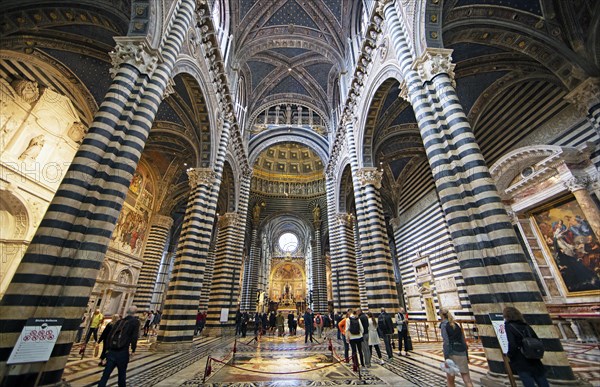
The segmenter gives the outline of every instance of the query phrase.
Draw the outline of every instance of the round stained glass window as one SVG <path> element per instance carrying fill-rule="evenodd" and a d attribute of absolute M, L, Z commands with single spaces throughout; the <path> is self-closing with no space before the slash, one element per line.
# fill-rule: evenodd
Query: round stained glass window
<path fill-rule="evenodd" d="M 298 246 L 298 239 L 296 235 L 290 232 L 282 234 L 279 238 L 279 245 L 282 251 L 286 253 L 290 253 L 296 250 Z"/>

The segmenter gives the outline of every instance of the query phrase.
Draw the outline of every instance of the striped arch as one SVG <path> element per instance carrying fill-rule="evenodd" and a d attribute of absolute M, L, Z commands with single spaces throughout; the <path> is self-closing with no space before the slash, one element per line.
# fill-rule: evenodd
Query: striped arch
<path fill-rule="evenodd" d="M 402 82 L 402 76 L 400 71 L 396 64 L 390 63 L 381 69 L 378 73 L 366 87 L 367 91 L 365 94 L 364 100 L 369 102 L 363 104 L 362 110 L 357 116 L 356 128 L 365 128 L 356 132 L 357 156 L 360 166 L 373 166 L 374 161 L 372 145 L 373 138 L 377 127 L 379 115 L 387 95 L 389 88 L 393 86 L 395 82 Z"/>
<path fill-rule="evenodd" d="M 326 139 L 312 130 L 301 128 L 289 128 L 284 127 L 265 131 L 252 138 L 248 146 L 249 164 L 253 166 L 259 155 L 268 148 L 278 143 L 287 142 L 292 142 L 305 145 L 312 149 L 321 159 L 325 165 L 329 157 L 329 147 Z"/>

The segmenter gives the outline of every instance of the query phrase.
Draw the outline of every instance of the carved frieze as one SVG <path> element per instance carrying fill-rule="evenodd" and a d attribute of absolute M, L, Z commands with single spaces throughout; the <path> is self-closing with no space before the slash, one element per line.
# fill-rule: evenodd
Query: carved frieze
<path fill-rule="evenodd" d="M 590 107 L 600 103 L 600 78 L 589 78 L 580 84 L 567 95 L 563 98 L 569 102 L 576 106 L 579 112 L 584 115 L 587 115 Z"/>
<path fill-rule="evenodd" d="M 231 212 L 220 215 L 218 219 L 218 225 L 219 229 L 231 226 L 235 226 L 240 218 L 239 214 L 235 212 Z"/>
<path fill-rule="evenodd" d="M 586 189 L 590 181 L 589 177 L 585 176 L 574 176 L 569 179 L 563 182 L 564 186 L 571 192 L 575 192 L 574 191 Z"/>
<path fill-rule="evenodd" d="M 158 214 L 155 214 L 152 218 L 152 224 L 160 226 L 171 229 L 170 228 L 173 224 L 173 219 L 171 216 L 167 216 Z"/>

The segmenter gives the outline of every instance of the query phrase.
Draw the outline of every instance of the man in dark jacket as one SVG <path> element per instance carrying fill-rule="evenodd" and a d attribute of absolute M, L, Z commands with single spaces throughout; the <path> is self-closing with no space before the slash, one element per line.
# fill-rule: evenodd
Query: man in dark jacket
<path fill-rule="evenodd" d="M 383 336 L 384 343 L 386 348 L 386 352 L 389 359 L 393 359 L 393 353 L 391 343 L 391 336 L 393 335 L 394 331 L 393 323 L 391 317 L 386 313 L 385 308 L 381 308 L 381 312 L 378 318 L 378 326 Z"/>
<path fill-rule="evenodd" d="M 118 369 L 118 387 L 126 387 L 126 370 L 130 357 L 133 356 L 136 350 L 138 337 L 140 328 L 140 323 L 136 316 L 137 308 L 135 305 L 128 308 L 126 317 L 118 322 L 114 325 L 108 338 L 108 344 L 107 363 L 102 376 L 97 387 L 105 387 L 110 376 L 115 367 Z M 128 348 L 131 347 L 131 355 Z"/>
<path fill-rule="evenodd" d="M 314 316 L 310 308 L 307 308 L 305 313 L 303 317 L 304 317 L 305 339 L 305 343 L 309 342 L 308 341 L 309 336 L 312 344 L 313 340 L 313 334 Z"/>

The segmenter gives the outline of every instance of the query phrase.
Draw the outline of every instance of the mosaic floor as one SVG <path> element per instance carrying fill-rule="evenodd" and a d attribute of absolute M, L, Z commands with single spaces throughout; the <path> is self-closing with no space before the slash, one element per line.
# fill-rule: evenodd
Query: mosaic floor
<path fill-rule="evenodd" d="M 392 360 L 383 354 L 384 365 L 373 363 L 370 368 L 362 368 L 357 373 L 339 357 L 343 352 L 343 344 L 335 338 L 335 332 L 329 332 L 319 343 L 305 344 L 303 336 L 289 337 L 262 337 L 259 343 L 250 337 L 244 339 L 204 337 L 195 338 L 193 348 L 184 353 L 165 353 L 148 351 L 154 338 L 140 340 L 136 356 L 130 362 L 127 373 L 128 386 L 136 387 L 151 386 L 165 387 L 222 386 L 248 387 L 285 386 L 331 386 L 354 385 L 387 386 L 414 386 L 441 387 L 446 385 L 445 374 L 438 368 L 443 357 L 440 343 L 414 343 L 415 350 L 410 357 L 398 356 L 396 349 Z M 94 356 L 94 346 L 91 342 L 86 348 L 83 358 L 80 354 L 80 347 L 74 347 L 63 376 L 67 385 L 75 387 L 95 386 L 100 378 L 103 368 L 98 366 L 98 358 Z M 565 345 L 572 366 L 578 377 L 600 387 L 600 351 L 597 345 L 570 343 Z M 482 348 L 476 344 L 471 344 L 469 354 L 471 376 L 477 386 L 488 371 Z M 109 382 L 109 386 L 116 386 L 116 369 Z M 207 375 L 206 370 L 209 359 L 211 372 Z M 328 348 L 330 336 L 333 351 Z"/>

